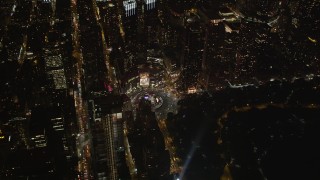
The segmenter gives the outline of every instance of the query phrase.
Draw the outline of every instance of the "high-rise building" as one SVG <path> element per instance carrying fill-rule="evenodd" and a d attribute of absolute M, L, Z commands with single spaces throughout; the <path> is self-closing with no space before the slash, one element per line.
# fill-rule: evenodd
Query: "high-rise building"
<path fill-rule="evenodd" d="M 257 18 L 264 21 L 267 21 L 278 15 L 281 3 L 281 1 L 277 1 L 259 0 L 237 0 L 236 3 L 238 8 L 241 12 L 242 13 L 249 17 Z"/>
<path fill-rule="evenodd" d="M 188 11 L 185 15 L 184 20 L 184 24 L 183 45 L 183 52 L 181 60 L 181 67 L 183 68 L 188 67 L 192 67 L 199 70 L 201 66 L 201 60 L 203 52 L 204 43 L 203 42 L 204 37 L 203 24 L 202 24 L 199 16 L 196 11 L 197 10 L 191 10 L 193 11 Z"/>
<path fill-rule="evenodd" d="M 225 68 L 231 59 L 232 58 L 226 58 L 224 57 L 226 49 L 225 36 L 226 36 L 225 29 L 223 23 L 209 23 L 206 27 L 206 32 L 204 45 L 204 49 L 202 58 L 202 62 L 201 81 L 205 88 L 209 89 L 213 87 L 213 86 L 217 86 L 221 85 L 220 79 L 226 78 L 222 73 L 229 70 Z M 229 51 L 229 55 L 232 56 L 232 55 Z"/>
<path fill-rule="evenodd" d="M 144 0 L 144 1 L 146 8 L 144 9 L 149 10 L 154 9 L 156 5 L 156 0 Z"/>
<path fill-rule="evenodd" d="M 33 148 L 43 148 L 47 147 L 47 137 L 45 129 L 44 128 L 42 132 L 40 131 L 34 135 L 32 137 L 31 135 L 31 140 Z"/>
<path fill-rule="evenodd" d="M 14 127 L 17 132 L 18 138 L 15 140 L 17 140 L 16 145 L 17 143 L 16 147 L 27 149 L 31 148 L 30 147 L 30 146 L 29 128 L 28 127 L 29 119 L 25 117 L 15 117 L 9 120 L 9 124 L 13 127 Z"/>
<path fill-rule="evenodd" d="M 256 83 L 256 80 L 253 79 L 267 73 L 261 73 L 259 70 L 259 65 L 262 60 L 263 53 L 264 49 L 273 49 L 270 47 L 268 47 L 271 42 L 270 27 L 265 24 L 260 23 L 248 22 L 242 22 L 239 35 L 240 40 L 241 40 L 237 47 L 235 67 L 234 74 L 235 72 L 235 80 L 239 83 L 245 82 L 249 82 Z M 271 68 L 269 69 L 275 68 L 271 65 L 263 67 L 266 68 Z M 268 61 L 271 62 L 271 55 L 269 55 Z"/>
<path fill-rule="evenodd" d="M 122 101 L 120 96 L 110 95 L 96 95 L 90 102 L 90 107 L 89 109 L 91 118 L 93 141 L 94 153 L 94 161 L 95 177 L 98 179 L 105 179 L 103 178 L 114 180 L 120 179 L 124 179 L 128 178 L 128 172 L 125 160 L 124 145 L 123 132 L 124 134 L 123 127 L 124 124 L 122 116 Z"/>
<path fill-rule="evenodd" d="M 44 22 L 50 22 L 50 21 L 54 14 L 53 3 L 55 1 L 49 0 L 39 0 L 36 6 L 36 13 L 35 13 L 37 18 L 36 19 L 37 21 Z"/>
<path fill-rule="evenodd" d="M 144 0 L 144 20 L 146 39 L 145 44 L 146 42 L 147 46 L 146 48 L 151 49 L 149 48 L 154 48 L 157 43 L 158 45 L 158 40 L 160 29 L 162 25 L 162 24 L 159 18 L 159 14 L 160 6 L 158 1 L 154 0 Z"/>
<path fill-rule="evenodd" d="M 136 163 L 138 178 L 141 179 L 166 179 L 169 174 L 169 156 L 168 152 L 165 148 L 164 142 L 162 138 L 162 134 L 158 126 L 155 114 L 151 109 L 151 101 L 142 97 L 139 102 L 139 105 L 134 126 L 134 131 L 130 143 L 132 147 L 133 156 L 136 160 L 135 163 Z"/>
<path fill-rule="evenodd" d="M 135 46 L 138 59 L 138 63 L 144 63 L 146 60 L 146 50 L 147 46 L 155 42 L 159 23 L 158 14 L 158 2 L 155 0 L 127 0 L 123 2 L 123 6 L 125 11 L 126 17 L 123 17 L 124 24 L 126 37 L 126 43 L 133 44 Z"/>
<path fill-rule="evenodd" d="M 120 80 L 127 68 L 127 61 L 124 54 L 125 46 L 125 39 L 126 39 L 123 25 L 122 24 L 122 20 L 125 16 L 123 11 L 123 4 L 119 5 L 119 1 L 110 1 L 106 2 L 98 2 L 97 4 L 99 8 L 102 20 L 101 22 L 104 28 L 104 34 L 106 41 L 107 46 L 110 53 L 109 58 L 111 66 L 115 68 L 117 79 Z"/>
<path fill-rule="evenodd" d="M 130 16 L 135 15 L 137 10 L 137 4 L 136 0 L 125 0 L 124 2 L 123 0 L 123 4 L 125 11 L 126 18 L 128 16 Z"/>
<path fill-rule="evenodd" d="M 62 55 L 59 49 L 57 48 L 53 48 L 54 46 L 53 44 L 51 47 L 47 48 L 44 49 L 44 56 L 45 66 L 46 72 L 49 78 L 53 83 L 51 88 L 54 89 L 58 90 L 62 90 L 67 88 L 65 73 L 63 63 Z"/>

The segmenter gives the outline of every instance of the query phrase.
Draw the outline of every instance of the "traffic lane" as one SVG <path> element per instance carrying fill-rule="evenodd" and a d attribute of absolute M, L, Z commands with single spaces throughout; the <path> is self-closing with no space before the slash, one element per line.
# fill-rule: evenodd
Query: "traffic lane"
<path fill-rule="evenodd" d="M 146 94 L 154 94 L 157 96 L 161 97 L 163 100 L 163 104 L 157 109 L 155 109 L 155 112 L 159 120 L 160 119 L 165 119 L 167 118 L 167 114 L 168 112 L 172 112 L 175 113 L 177 109 L 177 99 L 176 95 L 167 90 L 159 89 L 139 89 L 127 95 L 130 97 L 133 106 L 136 107 L 138 106 L 139 98 L 145 95 Z"/>
<path fill-rule="evenodd" d="M 159 94 L 163 99 L 164 103 L 163 101 L 163 106 L 159 108 L 160 111 L 164 111 L 163 110 L 170 112 L 174 112 L 176 110 L 177 104 L 177 99 L 173 94 L 165 92 L 159 92 Z"/>
<path fill-rule="evenodd" d="M 164 95 L 160 93 L 160 90 L 154 89 L 140 89 L 137 91 L 135 91 L 127 95 L 130 97 L 131 101 L 134 104 L 132 105 L 136 105 L 139 102 L 140 98 L 141 97 L 142 97 L 146 94 L 155 94 L 153 95 L 158 96 L 162 98 L 163 100 L 164 96 Z"/>

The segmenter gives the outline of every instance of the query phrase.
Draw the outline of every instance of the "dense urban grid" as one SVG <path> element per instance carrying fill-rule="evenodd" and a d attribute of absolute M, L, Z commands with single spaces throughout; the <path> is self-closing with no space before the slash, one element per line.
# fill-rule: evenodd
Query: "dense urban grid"
<path fill-rule="evenodd" d="M 259 0 L 0 0 L 0 179 L 7 180 L 47 180 L 73 179 L 84 180 L 143 180 L 272 180 L 285 179 L 289 180 L 320 179 L 320 45 L 320 0 L 281 0 L 277 1 Z"/>

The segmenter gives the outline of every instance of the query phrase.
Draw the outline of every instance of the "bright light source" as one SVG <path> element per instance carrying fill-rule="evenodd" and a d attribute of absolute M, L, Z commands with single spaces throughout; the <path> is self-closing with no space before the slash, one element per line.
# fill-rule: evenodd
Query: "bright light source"
<path fill-rule="evenodd" d="M 141 73 L 140 76 L 140 86 L 144 87 L 148 87 L 150 83 L 149 73 Z"/>

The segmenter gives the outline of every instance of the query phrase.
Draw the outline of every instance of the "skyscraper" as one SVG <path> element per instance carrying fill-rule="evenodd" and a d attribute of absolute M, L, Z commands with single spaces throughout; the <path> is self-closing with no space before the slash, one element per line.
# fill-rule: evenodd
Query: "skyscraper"
<path fill-rule="evenodd" d="M 189 10 L 185 15 L 184 20 L 184 24 L 183 45 L 183 54 L 181 58 L 181 64 L 182 68 L 188 67 L 192 67 L 199 70 L 201 66 L 201 61 L 203 50 L 204 45 L 203 40 L 204 36 L 203 25 L 201 22 L 199 15 L 198 15 L 196 10 Z"/>
<path fill-rule="evenodd" d="M 94 160 L 95 178 L 100 179 L 106 178 L 111 180 L 115 180 L 123 178 L 125 179 L 128 178 L 128 172 L 127 167 L 125 161 L 124 145 L 123 132 L 124 134 L 123 127 L 124 124 L 122 116 L 122 101 L 120 96 L 113 95 L 103 96 L 105 95 L 100 96 L 96 95 L 90 102 L 90 106 L 89 111 L 90 111 L 93 140 L 94 154 Z"/>

